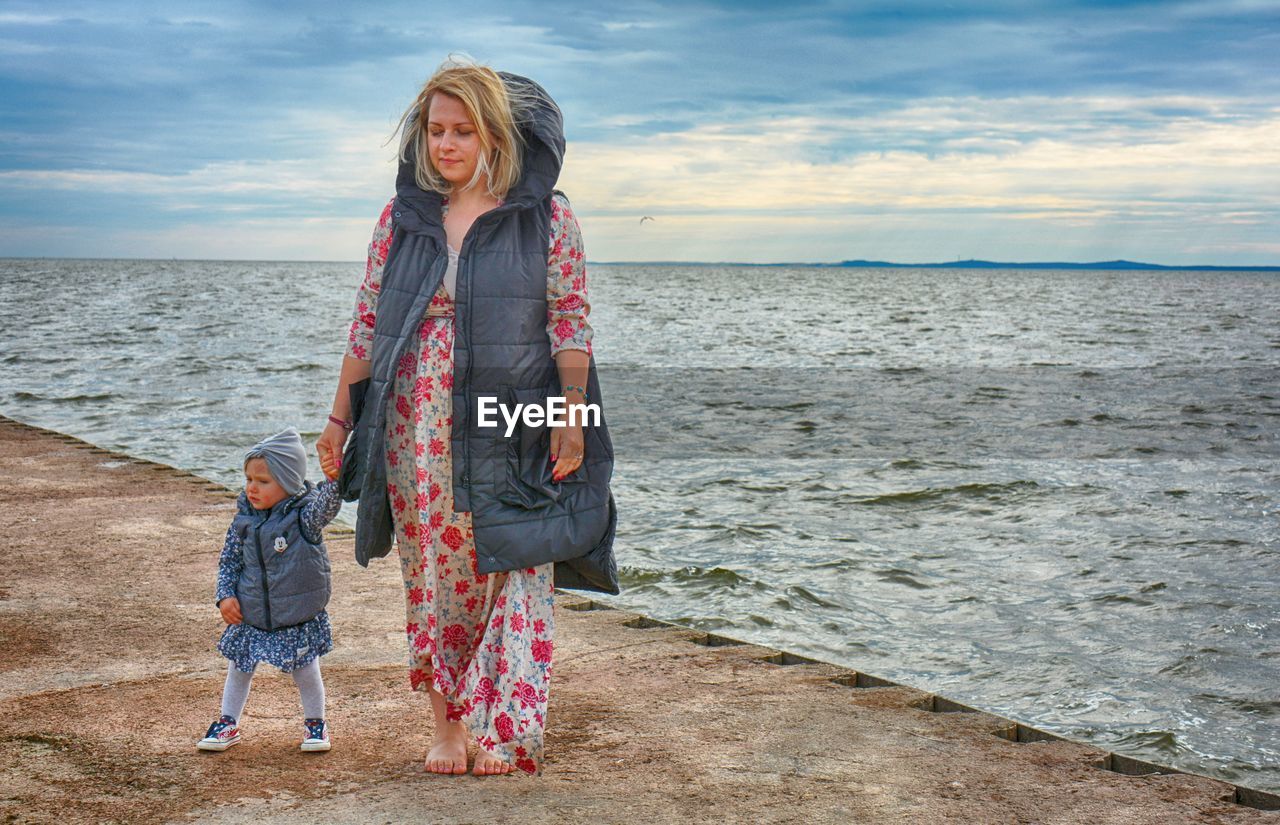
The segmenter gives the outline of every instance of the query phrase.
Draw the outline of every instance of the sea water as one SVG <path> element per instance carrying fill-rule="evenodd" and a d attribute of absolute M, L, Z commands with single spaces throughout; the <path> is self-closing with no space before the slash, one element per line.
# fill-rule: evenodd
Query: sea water
<path fill-rule="evenodd" d="M 621 512 L 616 546 L 624 592 L 608 601 L 649 615 L 857 668 L 1120 752 L 1280 792 L 1280 277 L 1273 273 L 944 270 L 602 265 L 590 267 L 591 316 L 605 412 L 618 457 L 612 486 Z M 324 263 L 0 260 L 0 413 L 238 486 L 240 453 L 265 434 L 293 424 L 313 443 L 330 408 L 362 264 Z"/>

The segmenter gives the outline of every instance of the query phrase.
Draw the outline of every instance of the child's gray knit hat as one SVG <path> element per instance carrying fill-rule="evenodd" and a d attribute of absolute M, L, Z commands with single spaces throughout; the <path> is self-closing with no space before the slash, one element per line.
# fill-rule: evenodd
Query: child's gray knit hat
<path fill-rule="evenodd" d="M 300 435 L 295 428 L 291 427 L 281 432 L 264 439 L 245 453 L 244 464 L 254 458 L 262 458 L 266 461 L 270 474 L 281 487 L 292 496 L 304 490 L 307 465 L 307 455 Z"/>

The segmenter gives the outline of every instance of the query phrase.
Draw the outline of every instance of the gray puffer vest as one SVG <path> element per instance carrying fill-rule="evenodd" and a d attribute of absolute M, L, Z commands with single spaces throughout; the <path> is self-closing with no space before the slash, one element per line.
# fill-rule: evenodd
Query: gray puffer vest
<path fill-rule="evenodd" d="M 525 145 L 521 178 L 502 205 L 476 219 L 460 249 L 456 286 L 452 435 L 453 509 L 472 512 L 478 571 L 485 574 L 555 562 L 556 587 L 619 593 L 613 550 L 617 511 L 609 488 L 614 456 L 593 360 L 587 385 L 589 400 L 602 408 L 601 425 L 584 427 L 585 455 L 582 467 L 559 483 L 551 481 L 548 428 L 519 426 L 509 439 L 503 427 L 478 427 L 476 417 L 479 396 L 495 397 L 499 403 L 543 403 L 548 396 L 560 395 L 560 384 L 547 333 L 546 284 L 551 201 L 564 150 L 561 113 L 544 89 L 527 79 L 501 72 L 505 84 L 537 99 L 537 107 L 521 125 Z M 416 186 L 413 156 L 400 164 L 393 215 L 393 235 L 382 277 L 373 335 L 371 374 L 355 433 L 359 498 L 355 551 L 360 565 L 390 552 L 394 532 L 387 492 L 385 434 L 387 406 L 401 356 L 416 336 L 426 308 L 442 281 L 448 262 L 441 196 Z"/>
<path fill-rule="evenodd" d="M 307 622 L 326 608 L 331 592 L 330 566 L 325 544 L 309 542 L 302 531 L 300 519 L 303 508 L 315 494 L 315 487 L 308 481 L 303 492 L 278 504 L 266 512 L 253 509 L 242 494 L 233 524 L 242 541 L 243 565 L 236 587 L 236 593 L 245 623 L 263 630 L 272 631 Z"/>

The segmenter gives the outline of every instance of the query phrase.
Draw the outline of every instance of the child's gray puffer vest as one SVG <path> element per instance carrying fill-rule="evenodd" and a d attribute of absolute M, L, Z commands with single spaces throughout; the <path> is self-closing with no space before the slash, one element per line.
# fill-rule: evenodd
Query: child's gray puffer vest
<path fill-rule="evenodd" d="M 242 495 L 233 525 L 242 540 L 243 565 L 236 589 L 244 623 L 269 632 L 309 621 L 326 608 L 331 592 L 330 566 L 325 544 L 308 542 L 301 527 L 301 514 L 304 507 L 316 495 L 316 487 L 308 481 L 303 492 L 279 503 L 266 513 L 252 508 Z"/>

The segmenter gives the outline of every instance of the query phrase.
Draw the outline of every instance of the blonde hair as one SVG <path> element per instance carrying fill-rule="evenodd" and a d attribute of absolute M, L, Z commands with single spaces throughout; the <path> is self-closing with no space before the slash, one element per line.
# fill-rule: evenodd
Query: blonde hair
<path fill-rule="evenodd" d="M 460 101 L 478 132 L 480 149 L 476 170 L 472 178 L 463 188 L 470 188 L 485 180 L 488 193 L 496 198 L 502 199 L 521 177 L 523 142 L 517 112 L 525 108 L 525 101 L 513 98 L 502 78 L 491 68 L 452 55 L 438 67 L 400 119 L 396 129 L 401 134 L 399 157 L 404 163 L 415 157 L 415 181 L 421 189 L 449 195 L 453 187 L 432 164 L 426 141 L 426 126 L 431 100 L 436 93 L 448 94 Z"/>

